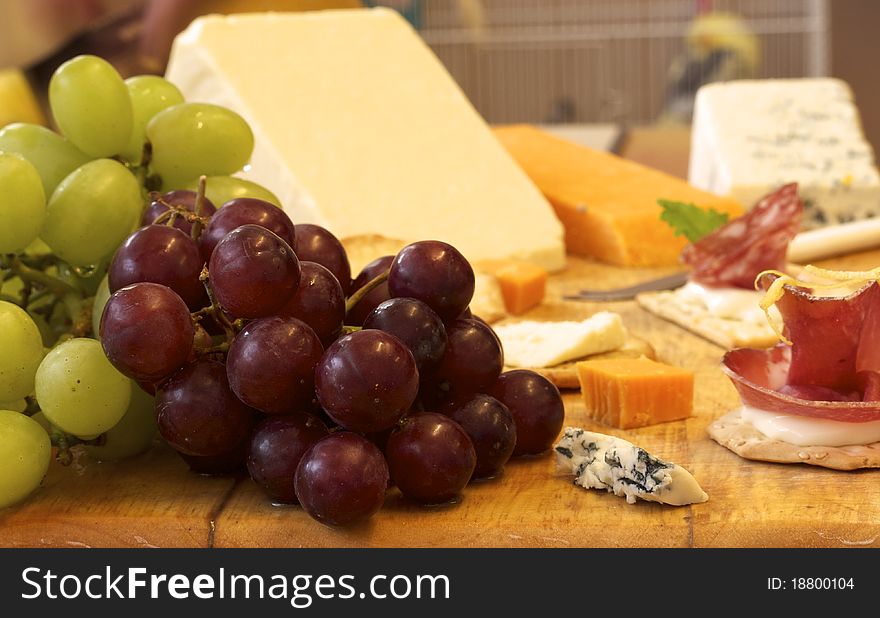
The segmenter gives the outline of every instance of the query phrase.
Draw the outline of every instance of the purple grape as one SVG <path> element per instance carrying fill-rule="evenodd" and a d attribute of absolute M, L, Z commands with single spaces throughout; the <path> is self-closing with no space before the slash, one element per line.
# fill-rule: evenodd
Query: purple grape
<path fill-rule="evenodd" d="M 315 368 L 324 351 L 321 342 L 309 326 L 296 318 L 275 316 L 255 320 L 247 324 L 234 338 L 227 354 L 226 369 L 231 389 L 241 401 L 254 408 L 269 414 L 288 414 L 314 408 L 315 402 Z"/>
<path fill-rule="evenodd" d="M 474 319 L 461 319 L 446 325 L 447 339 L 446 350 L 437 368 L 423 377 L 422 392 L 428 404 L 433 405 L 456 398 L 483 391 L 495 383 L 503 368 L 503 352 L 499 341 L 490 327 L 480 320 Z"/>
<path fill-rule="evenodd" d="M 379 432 L 392 426 L 406 414 L 418 393 L 419 378 L 415 362 L 409 349 L 396 337 L 378 330 L 361 330 L 339 338 L 325 352 L 318 364 L 315 375 L 316 392 L 320 404 L 332 419 L 345 429 L 365 433 Z"/>
<path fill-rule="evenodd" d="M 300 260 L 301 278 L 298 289 L 280 311 L 279 315 L 290 316 L 298 318 L 310 326 L 325 346 L 333 342 L 341 332 L 345 315 L 345 296 L 337 279 L 329 270 L 317 263 Z"/>
<path fill-rule="evenodd" d="M 301 224 L 296 226 L 296 252 L 299 259 L 318 263 L 324 266 L 334 274 L 347 296 L 351 288 L 351 272 L 347 254 L 342 244 L 333 234 L 323 227 L 312 224 Z"/>
<path fill-rule="evenodd" d="M 199 245 L 205 262 L 209 262 L 214 249 L 219 242 L 229 233 L 240 226 L 249 224 L 258 225 L 273 232 L 281 238 L 295 251 L 297 247 L 294 225 L 284 211 L 272 203 L 254 198 L 237 198 L 224 203 L 221 207 L 212 217 L 199 238 Z"/>
<path fill-rule="evenodd" d="M 199 277 L 204 264 L 196 241 L 179 229 L 163 225 L 148 225 L 133 232 L 117 250 L 110 264 L 108 272 L 109 287 L 111 292 L 136 282 L 151 282 L 167 286 L 179 295 L 191 310 L 195 311 L 208 304 L 207 294 Z"/>
<path fill-rule="evenodd" d="M 298 414 L 266 418 L 257 425 L 251 437 L 247 459 L 247 467 L 251 477 L 272 500 L 282 503 L 297 503 L 294 484 L 296 469 L 304 453 L 315 443 L 329 433 L 325 424 L 316 417 L 308 414 Z"/>
<path fill-rule="evenodd" d="M 452 419 L 442 414 L 429 412 L 410 415 L 389 437 L 385 451 L 391 477 L 405 497 L 425 504 L 437 504 L 451 501 L 456 498 L 469 481 L 476 466 L 476 455 L 473 444 L 464 429 Z"/>
<path fill-rule="evenodd" d="M 234 450 L 250 432 L 254 418 L 254 411 L 235 397 L 228 384 L 224 363 L 203 357 L 195 362 L 185 366 L 169 378 L 159 389 L 156 396 L 157 420 L 160 434 L 174 449 L 188 455 L 207 457 L 224 455 Z"/>
<path fill-rule="evenodd" d="M 413 355 L 420 373 L 426 369 L 438 365 L 446 349 L 447 340 L 446 331 L 443 322 L 431 308 L 421 301 L 410 298 L 394 298 L 383 302 L 367 316 L 363 324 L 363 329 L 378 329 L 396 336 L 409 348 Z"/>
<path fill-rule="evenodd" d="M 517 430 L 517 440 L 512 456 L 539 454 L 549 449 L 556 439 L 564 423 L 564 406 L 558 388 L 548 380 L 535 372 L 527 370 L 514 370 L 503 373 L 492 387 L 488 389 L 488 393 L 507 406 L 513 417 Z"/>
<path fill-rule="evenodd" d="M 122 373 L 136 381 L 153 384 L 168 376 L 187 362 L 193 347 L 194 329 L 189 310 L 181 298 L 169 288 L 160 284 L 142 282 L 127 286 L 113 293 L 104 308 L 100 328 L 100 337 L 105 354 L 112 364 Z"/>
<path fill-rule="evenodd" d="M 307 513 L 317 520 L 328 525 L 341 526 L 368 518 L 380 509 L 383 503 L 389 479 L 388 467 L 382 454 L 376 446 L 366 438 L 352 432 L 342 431 L 331 434 L 315 443 L 302 457 L 295 474 L 295 491 L 297 499 Z"/>
<path fill-rule="evenodd" d="M 391 267 L 388 280 L 389 290 L 393 297 L 411 297 L 425 302 L 445 321 L 453 320 L 460 316 L 468 306 L 473 296 L 475 283 L 474 271 L 463 255 L 450 245 L 442 241 L 428 240 L 413 243 L 403 248 L 396 256 Z"/>
<path fill-rule="evenodd" d="M 347 314 L 345 323 L 354 326 L 361 326 L 368 315 L 382 302 L 391 298 L 387 281 L 384 281 L 365 295 Z M 351 284 L 351 295 L 377 276 L 388 270 L 394 260 L 394 256 L 384 256 L 374 260 L 365 266 Z"/>
<path fill-rule="evenodd" d="M 272 315 L 283 307 L 297 290 L 301 276 L 299 264 L 296 256 L 288 244 L 280 237 L 263 227 L 249 224 L 237 228 L 228 234 L 218 243 L 211 256 L 209 267 L 210 283 L 219 304 L 236 318 L 252 319 Z"/>
<path fill-rule="evenodd" d="M 447 413 L 449 417 L 458 422 L 472 440 L 476 455 L 476 465 L 472 478 L 490 478 L 501 473 L 505 464 L 510 458 L 516 443 L 516 426 L 512 415 L 505 405 L 492 396 L 478 394 L 462 404 L 451 406 Z"/>
<path fill-rule="evenodd" d="M 175 190 L 166 193 L 153 200 L 142 216 L 141 222 L 142 226 L 153 224 L 161 215 L 167 212 L 169 208 L 166 204 L 182 207 L 191 212 L 195 212 L 197 192 L 188 190 Z M 175 220 L 173 226 L 187 235 L 191 235 L 192 223 L 181 216 L 177 216 Z M 205 197 L 199 214 L 204 217 L 210 217 L 215 213 L 216 209 L 213 203 Z"/>
<path fill-rule="evenodd" d="M 228 452 L 213 456 L 195 456 L 175 451 L 180 458 L 184 460 L 193 472 L 206 476 L 225 475 L 244 470 L 249 444 L 249 436 L 245 436 L 241 443 Z"/>

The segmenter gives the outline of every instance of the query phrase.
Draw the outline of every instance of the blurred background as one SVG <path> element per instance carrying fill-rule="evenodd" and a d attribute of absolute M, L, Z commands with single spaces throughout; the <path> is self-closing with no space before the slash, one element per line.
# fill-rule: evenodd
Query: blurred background
<path fill-rule="evenodd" d="M 880 2 L 873 0 L 267 0 L 0 0 L 0 62 L 6 74 L 20 72 L 36 93 L 42 93 L 55 66 L 77 53 L 95 53 L 110 59 L 125 76 L 142 72 L 163 73 L 173 37 L 199 14 L 268 10 L 285 11 L 384 5 L 400 11 L 415 26 L 489 123 L 527 122 L 550 125 L 572 138 L 604 147 L 680 175 L 686 167 L 688 132 L 694 92 L 704 83 L 725 79 L 824 76 L 843 77 L 853 88 L 869 141 L 880 147 L 880 83 L 876 66 L 880 56 Z M 0 125 L 15 119 L 16 107 L 0 103 Z"/>

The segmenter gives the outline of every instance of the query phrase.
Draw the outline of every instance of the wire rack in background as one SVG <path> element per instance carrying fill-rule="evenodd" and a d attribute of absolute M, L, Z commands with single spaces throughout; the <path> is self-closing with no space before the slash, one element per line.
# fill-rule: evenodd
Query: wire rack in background
<path fill-rule="evenodd" d="M 669 104 L 669 89 L 690 51 L 685 39 L 698 13 L 710 10 L 737 15 L 757 44 L 758 51 L 752 73 L 757 77 L 796 77 L 828 74 L 828 0 L 520 0 L 432 0 L 422 2 L 421 34 L 444 63 L 483 116 L 491 123 L 531 122 L 647 124 L 658 119 Z"/>

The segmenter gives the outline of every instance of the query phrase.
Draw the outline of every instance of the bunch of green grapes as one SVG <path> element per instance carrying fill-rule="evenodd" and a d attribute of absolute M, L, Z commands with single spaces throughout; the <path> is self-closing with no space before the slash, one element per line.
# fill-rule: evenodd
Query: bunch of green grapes
<path fill-rule="evenodd" d="M 202 175 L 209 177 L 210 197 L 218 204 L 243 195 L 278 200 L 261 186 L 232 176 L 248 162 L 253 148 L 253 133 L 240 115 L 217 105 L 187 102 L 175 86 L 159 76 L 143 75 L 123 80 L 114 67 L 101 58 L 85 55 L 68 60 L 55 71 L 49 85 L 49 104 L 58 132 L 38 125 L 14 123 L 0 129 L 0 399 L 0 509 L 19 501 L 39 486 L 49 466 L 54 443 L 60 460 L 69 459 L 69 446 L 83 442 L 98 459 L 114 459 L 142 452 L 151 444 L 156 430 L 152 398 L 116 370 L 105 357 L 94 326 L 108 297 L 106 268 L 116 249 L 140 225 L 151 191 L 192 188 Z"/>

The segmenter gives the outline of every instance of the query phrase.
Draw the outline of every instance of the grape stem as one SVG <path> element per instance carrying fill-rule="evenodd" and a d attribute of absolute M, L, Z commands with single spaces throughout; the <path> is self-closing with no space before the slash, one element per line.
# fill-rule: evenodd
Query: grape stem
<path fill-rule="evenodd" d="M 372 279 L 362 287 L 352 294 L 346 302 L 345 309 L 346 316 L 368 293 L 380 285 L 388 279 L 390 270 L 386 270 Z"/>
<path fill-rule="evenodd" d="M 227 317 L 218 303 L 215 296 L 209 280 L 209 272 L 207 267 L 203 267 L 199 278 L 203 284 L 207 293 L 210 303 L 210 312 L 223 329 L 227 339 L 227 343 L 231 343 L 235 335 L 235 325 Z"/>
<path fill-rule="evenodd" d="M 192 224 L 191 231 L 191 235 L 194 240 L 198 241 L 204 225 L 202 215 L 205 200 L 206 186 L 206 176 L 202 174 L 199 178 L 197 193 L 194 208 L 194 213 L 196 217 Z"/>
<path fill-rule="evenodd" d="M 11 271 L 19 277 L 26 283 L 32 283 L 37 284 L 49 290 L 58 298 L 64 298 L 65 296 L 73 294 L 79 296 L 80 292 L 74 287 L 57 278 L 30 267 L 23 263 L 20 258 L 16 256 L 12 260 L 11 267 Z"/>
<path fill-rule="evenodd" d="M 57 448 L 56 460 L 60 465 L 67 466 L 71 464 L 74 459 L 70 450 L 71 446 L 80 445 L 101 446 L 106 444 L 106 435 L 102 434 L 96 438 L 87 440 L 78 438 L 65 433 L 53 426 L 50 436 L 51 444 Z"/>

